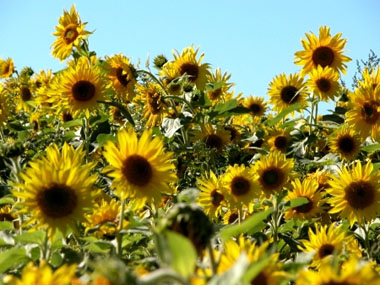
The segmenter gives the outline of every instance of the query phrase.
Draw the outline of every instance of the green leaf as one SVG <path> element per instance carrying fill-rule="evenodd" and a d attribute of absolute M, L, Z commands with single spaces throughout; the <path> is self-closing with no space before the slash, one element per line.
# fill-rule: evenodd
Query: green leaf
<path fill-rule="evenodd" d="M 248 233 L 248 231 L 251 235 L 253 234 L 262 228 L 263 220 L 264 220 L 273 212 L 272 208 L 268 209 L 268 210 L 257 213 L 253 215 L 246 220 L 239 224 L 224 227 L 220 232 L 220 237 L 225 241 L 232 237 L 237 236 L 242 233 Z"/>
<path fill-rule="evenodd" d="M 373 163 L 374 168 L 373 171 L 376 171 L 380 169 L 380 162 L 376 162 L 378 163 Z"/>
<path fill-rule="evenodd" d="M 333 114 L 328 114 L 330 115 L 323 115 L 322 117 L 322 121 L 329 121 L 334 122 L 340 124 L 344 123 L 344 118 L 341 117 L 341 116 Z"/>
<path fill-rule="evenodd" d="M 214 109 L 214 111 L 220 114 L 224 113 L 225 112 L 229 111 L 237 107 L 238 107 L 238 103 L 237 103 L 236 99 L 231 99 L 224 103 L 217 104 Z"/>
<path fill-rule="evenodd" d="M 379 150 L 380 150 L 380 145 L 379 143 L 375 143 L 377 144 L 368 145 L 361 148 L 361 150 L 367 152 L 371 152 L 369 153 L 375 152 Z"/>
<path fill-rule="evenodd" d="M 107 242 L 99 241 L 100 242 L 91 243 L 85 246 L 84 248 L 88 250 L 93 253 L 102 253 L 102 254 L 110 252 L 110 251 L 113 246 L 113 245 Z"/>
<path fill-rule="evenodd" d="M 26 249 L 24 248 L 12 248 L 6 251 L 5 251 L 0 254 L 0 273 L 4 273 L 5 272 L 9 269 L 17 265 L 19 265 L 28 261 L 29 259 L 27 256 Z"/>
<path fill-rule="evenodd" d="M 273 126 L 279 122 L 280 120 L 284 118 L 289 114 L 295 111 L 300 111 L 298 110 L 303 109 L 302 106 L 301 101 L 290 106 L 286 109 L 281 112 L 276 116 L 273 118 L 266 121 L 264 122 L 269 126 Z"/>
<path fill-rule="evenodd" d="M 117 140 L 116 136 L 115 136 L 111 134 L 99 134 L 96 139 L 99 145 L 99 147 L 101 147 L 109 141 L 116 142 Z"/>
<path fill-rule="evenodd" d="M 14 204 L 14 199 L 10 197 L 4 197 L 0 199 L 0 205 L 9 204 Z"/>
<path fill-rule="evenodd" d="M 83 122 L 82 124 L 82 119 L 74 119 L 76 120 L 72 120 L 64 123 L 63 126 L 64 128 L 68 128 L 82 126 Z"/>
<path fill-rule="evenodd" d="M 0 230 L 12 230 L 14 229 L 13 222 L 7 221 L 1 221 L 0 224 Z"/>
<path fill-rule="evenodd" d="M 44 231 L 34 231 L 32 232 L 25 232 L 20 235 L 14 237 L 14 238 L 18 243 L 27 244 L 33 244 L 43 245 L 43 244 L 45 240 L 46 232 Z"/>
<path fill-rule="evenodd" d="M 122 105 L 121 103 L 115 102 L 98 101 L 98 103 L 102 103 L 103 104 L 117 107 L 120 111 L 121 115 L 127 119 L 132 125 L 132 126 L 136 126 L 135 125 L 134 121 L 127 107 Z"/>
<path fill-rule="evenodd" d="M 267 266 L 271 259 L 271 256 L 266 256 L 255 262 L 251 264 L 250 264 L 244 275 L 242 279 L 244 285 L 245 284 L 251 284 L 251 283 L 263 269 Z"/>
<path fill-rule="evenodd" d="M 197 258 L 197 254 L 195 249 L 191 241 L 185 237 L 177 233 L 171 231 L 167 231 L 166 234 L 168 245 L 171 255 L 171 267 L 183 277 L 187 278 L 194 273 Z"/>
<path fill-rule="evenodd" d="M 56 268 L 58 267 L 62 264 L 63 260 L 63 259 L 60 253 L 56 251 L 56 252 L 53 253 L 50 258 L 50 262 L 49 262 L 52 266 Z"/>
<path fill-rule="evenodd" d="M 188 189 L 181 190 L 181 191 L 177 196 L 177 201 L 180 202 L 190 203 L 194 202 L 195 203 L 201 191 L 195 188 L 186 188 Z"/>
<path fill-rule="evenodd" d="M 303 197 L 297 197 L 299 198 L 295 198 L 289 201 L 288 202 L 289 205 L 286 206 L 285 209 L 286 210 L 292 209 L 306 204 L 310 202 L 309 201 L 307 198 Z"/>

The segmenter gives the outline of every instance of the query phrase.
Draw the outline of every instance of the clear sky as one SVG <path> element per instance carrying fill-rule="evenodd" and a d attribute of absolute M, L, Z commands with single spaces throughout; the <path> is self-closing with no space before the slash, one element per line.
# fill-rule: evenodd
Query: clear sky
<path fill-rule="evenodd" d="M 236 83 L 235 90 L 246 95 L 265 95 L 270 82 L 275 75 L 283 72 L 288 73 L 300 70 L 299 66 L 294 65 L 294 52 L 302 49 L 300 40 L 306 32 L 312 31 L 317 34 L 320 26 L 329 25 L 333 34 L 341 32 L 348 41 L 345 54 L 354 60 L 348 64 L 348 75 L 344 78 L 350 87 L 352 77 L 356 69 L 355 59 L 366 58 L 371 48 L 380 56 L 380 0 L 328 0 L 264 1 L 190 0 L 186 1 L 172 0 L 148 0 L 69 1 L 38 0 L 34 1 L 8 0 L 0 0 L 0 36 L 0 54 L 1 58 L 12 57 L 18 70 L 25 66 L 31 66 L 35 71 L 50 68 L 56 71 L 65 65 L 51 56 L 50 46 L 54 41 L 54 28 L 64 8 L 69 9 L 74 2 L 83 22 L 88 22 L 86 29 L 95 32 L 90 37 L 90 48 L 97 52 L 99 56 L 110 55 L 122 52 L 136 63 L 139 58 L 143 67 L 148 54 L 152 60 L 155 55 L 163 53 L 170 58 L 172 49 L 180 50 L 189 45 L 200 46 L 200 51 L 205 53 L 204 62 L 211 63 L 213 68 L 221 67 L 223 71 L 232 73 L 231 81 Z"/>

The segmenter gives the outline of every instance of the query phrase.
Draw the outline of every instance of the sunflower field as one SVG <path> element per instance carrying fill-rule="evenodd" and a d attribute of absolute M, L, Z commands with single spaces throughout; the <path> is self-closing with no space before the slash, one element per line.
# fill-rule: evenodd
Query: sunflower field
<path fill-rule="evenodd" d="M 331 35 L 329 27 L 321 26 L 317 34 L 307 33 L 293 59 L 300 71 L 293 74 L 277 74 L 269 84 L 266 98 L 236 94 L 229 74 L 212 68 L 199 48 L 189 46 L 180 51 L 174 50 L 171 59 L 159 54 L 141 66 L 122 54 L 99 57 L 90 47 L 91 34 L 73 5 L 69 11 L 64 10 L 55 29 L 51 55 L 66 63 L 65 69 L 34 71 L 28 67 L 16 71 L 12 58 L 0 60 L 0 284 L 35 285 L 199 284 L 310 285 L 351 285 L 380 284 L 380 66 L 380 59 L 372 52 L 366 61 L 359 62 L 352 89 L 348 89 L 340 76 L 345 73 L 350 58 L 345 55 L 346 40 L 341 34 Z M 322 101 L 329 102 L 330 110 L 317 112 Z"/>

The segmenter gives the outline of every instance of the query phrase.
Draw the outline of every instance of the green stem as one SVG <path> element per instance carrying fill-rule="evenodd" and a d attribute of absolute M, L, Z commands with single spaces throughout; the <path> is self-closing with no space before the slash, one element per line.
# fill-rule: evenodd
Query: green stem
<path fill-rule="evenodd" d="M 121 204 L 120 217 L 119 226 L 119 230 L 117 233 L 117 253 L 120 258 L 122 257 L 122 236 L 121 232 L 123 228 L 124 215 L 125 207 L 125 199 L 122 199 Z"/>
<path fill-rule="evenodd" d="M 49 237 L 47 232 L 45 232 L 44 243 L 43 242 L 42 253 L 42 258 L 43 260 L 47 260 L 48 258 L 48 252 L 49 250 L 48 245 Z"/>
<path fill-rule="evenodd" d="M 89 125 L 88 118 L 85 116 L 84 115 L 83 122 L 84 138 L 85 149 L 86 153 L 86 164 L 88 161 L 89 147 L 90 143 L 89 130 Z"/>
<path fill-rule="evenodd" d="M 145 74 L 151 77 L 154 81 L 160 85 L 163 90 L 164 90 L 165 94 L 169 95 L 169 94 L 166 89 L 165 87 L 159 79 L 150 72 L 143 70 L 137 70 L 137 73 L 140 73 Z"/>
<path fill-rule="evenodd" d="M 372 254 L 371 254 L 369 238 L 369 226 L 366 222 L 361 228 L 363 229 L 364 233 L 364 245 L 367 251 L 367 254 L 370 259 Z"/>
<path fill-rule="evenodd" d="M 173 96 L 169 95 L 164 97 L 164 101 L 166 99 L 171 99 L 175 101 L 180 101 L 186 104 L 189 108 L 194 115 L 196 113 L 192 106 L 191 107 L 190 101 L 189 103 L 186 99 L 179 96 Z"/>
<path fill-rule="evenodd" d="M 209 241 L 207 247 L 208 252 L 210 259 L 211 267 L 213 275 L 216 275 L 217 273 L 217 266 L 216 264 L 214 255 L 211 243 L 211 241 Z"/>
<path fill-rule="evenodd" d="M 274 210 L 272 216 L 272 223 L 273 238 L 274 242 L 277 242 L 278 238 L 278 229 L 281 219 L 282 216 L 279 211 L 278 202 L 278 195 L 274 196 L 273 207 L 274 205 Z"/>

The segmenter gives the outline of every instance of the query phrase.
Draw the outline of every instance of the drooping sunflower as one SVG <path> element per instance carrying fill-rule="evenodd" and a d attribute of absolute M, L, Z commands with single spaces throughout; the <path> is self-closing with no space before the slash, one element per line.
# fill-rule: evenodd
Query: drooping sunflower
<path fill-rule="evenodd" d="M 69 57 L 72 51 L 74 46 L 77 47 L 81 44 L 81 41 L 86 39 L 91 32 L 84 30 L 86 23 L 82 23 L 79 14 L 76 10 L 73 4 L 69 12 L 66 10 L 64 10 L 64 14 L 59 18 L 59 25 L 55 27 L 56 31 L 52 34 L 57 37 L 55 41 L 52 45 L 52 55 L 62 61 Z"/>
<path fill-rule="evenodd" d="M 137 86 L 138 94 L 138 98 L 135 99 L 143 103 L 143 119 L 146 120 L 146 127 L 153 127 L 161 124 L 163 119 L 167 113 L 168 106 L 163 100 L 164 92 L 159 84 L 150 82 L 147 82 L 146 86 L 138 84 Z"/>
<path fill-rule="evenodd" d="M 208 82 L 215 88 L 213 88 L 209 91 L 206 93 L 210 100 L 213 105 L 219 102 L 223 102 L 229 100 L 227 99 L 231 99 L 232 95 L 229 91 L 229 89 L 235 84 L 228 82 L 229 78 L 230 80 L 231 74 L 225 73 L 222 75 L 221 69 L 217 68 L 214 73 L 209 73 L 207 76 Z M 221 85 L 220 87 L 214 86 L 216 85 Z"/>
<path fill-rule="evenodd" d="M 5 60 L 0 59 L 0 78 L 8 78 L 13 74 L 14 70 L 14 63 L 12 59 L 10 58 L 8 58 Z"/>
<path fill-rule="evenodd" d="M 255 169 L 259 177 L 259 182 L 263 190 L 263 194 L 267 197 L 277 192 L 280 192 L 287 183 L 289 179 L 292 175 L 292 170 L 294 166 L 294 162 L 293 159 L 287 159 L 285 155 L 280 152 L 276 151 L 274 152 L 270 152 L 269 155 L 263 156 L 257 161 L 255 165 Z"/>
<path fill-rule="evenodd" d="M 245 167 L 244 165 L 240 165 L 235 164 L 234 166 L 229 166 L 224 174 L 221 178 L 223 187 L 226 189 L 226 195 L 225 197 L 230 206 L 231 209 L 237 207 L 241 209 L 243 205 L 247 207 L 254 198 L 258 198 L 261 192 L 261 188 L 258 182 L 258 178 L 254 171 L 251 167 Z"/>
<path fill-rule="evenodd" d="M 373 171 L 373 165 L 370 161 L 363 167 L 359 160 L 353 165 L 352 170 L 343 165 L 342 170 L 338 172 L 338 176 L 332 176 L 332 178 L 329 182 L 330 186 L 327 190 L 332 197 L 328 199 L 332 207 L 329 213 L 338 213 L 341 218 L 347 218 L 351 226 L 356 222 L 363 224 L 370 221 L 375 218 L 380 211 L 380 175 L 377 171 Z"/>
<path fill-rule="evenodd" d="M 380 131 L 380 88 L 379 86 L 374 89 L 372 87 L 362 88 L 357 88 L 354 93 L 349 94 L 351 109 L 345 114 L 346 118 L 345 120 L 349 126 L 362 136 L 364 140 L 368 135 L 375 140 L 379 139 Z"/>
<path fill-rule="evenodd" d="M 207 63 L 201 64 L 202 61 L 205 54 L 201 54 L 197 60 L 197 55 L 199 48 L 195 50 L 193 46 L 189 46 L 191 47 L 184 48 L 181 54 L 177 51 L 173 51 L 174 61 L 174 67 L 179 78 L 181 76 L 186 76 L 189 81 L 197 86 L 197 89 L 204 90 L 207 80 L 207 76 L 209 73 L 209 64 Z M 163 69 L 165 69 L 165 64 Z"/>
<path fill-rule="evenodd" d="M 343 126 L 342 128 L 335 130 L 333 134 L 329 137 L 329 145 L 331 152 L 335 153 L 339 155 L 341 159 L 349 160 L 353 160 L 358 154 L 360 150 L 361 141 L 360 137 L 354 130 L 347 127 L 348 126 Z"/>
<path fill-rule="evenodd" d="M 267 106 L 266 102 L 264 102 L 264 97 L 259 97 L 249 96 L 245 98 L 244 97 L 243 106 L 249 109 L 250 113 L 252 116 L 255 123 L 259 123 L 266 110 Z"/>
<path fill-rule="evenodd" d="M 212 220 L 218 217 L 221 211 L 222 207 L 225 203 L 225 195 L 224 190 L 221 184 L 222 184 L 220 180 L 211 170 L 210 173 L 197 179 L 197 183 L 198 187 L 201 191 L 197 199 L 197 203 L 202 207 L 206 215 L 208 215 Z"/>
<path fill-rule="evenodd" d="M 206 125 L 201 125 L 201 130 L 197 130 L 193 131 L 194 136 L 194 140 L 200 140 L 205 143 L 205 144 L 208 148 L 215 149 L 218 151 L 222 150 L 230 141 L 230 136 L 231 138 L 230 132 L 222 127 L 223 126 L 218 125 L 214 127 L 213 125 L 209 124 L 204 124 Z"/>
<path fill-rule="evenodd" d="M 97 102 L 104 99 L 106 89 L 104 79 L 98 67 L 93 65 L 89 65 L 81 60 L 77 65 L 66 70 L 60 74 L 58 79 L 54 83 L 51 92 L 53 104 L 56 104 L 59 110 L 66 109 L 75 117 L 79 115 L 83 110 L 88 118 L 91 111 L 97 108 Z"/>
<path fill-rule="evenodd" d="M 318 66 L 324 67 L 328 66 L 338 71 L 342 71 L 344 74 L 347 67 L 345 63 L 350 61 L 351 59 L 343 54 L 343 50 L 347 40 L 345 39 L 341 39 L 341 33 L 336 34 L 333 38 L 330 34 L 330 28 L 325 26 L 319 27 L 319 37 L 318 39 L 314 33 L 306 34 L 307 40 L 302 38 L 303 51 L 299 51 L 295 53 L 295 64 L 303 66 L 302 73 L 303 75 L 309 73 L 314 68 Z"/>
<path fill-rule="evenodd" d="M 291 106 L 296 103 L 301 103 L 301 109 L 307 106 L 306 97 L 307 96 L 306 87 L 304 80 L 300 75 L 296 74 L 290 74 L 287 77 L 284 72 L 274 78 L 270 84 L 267 93 L 270 98 L 270 103 L 274 105 L 274 110 L 280 112 Z"/>
<path fill-rule="evenodd" d="M 286 152 L 291 143 L 291 141 L 290 130 L 288 129 L 275 128 L 273 129 L 269 129 L 268 132 L 266 139 L 268 142 L 271 151 L 279 151 L 283 153 L 287 153 Z"/>
<path fill-rule="evenodd" d="M 38 266 L 35 266 L 32 261 L 26 265 L 23 269 L 20 277 L 12 276 L 8 275 L 5 279 L 5 284 L 10 285 L 39 285 L 37 284 L 46 285 L 54 285 L 58 284 L 63 285 L 71 285 L 75 277 L 75 273 L 77 265 L 75 264 L 69 265 L 65 264 L 63 265 L 53 272 L 52 268 L 49 265 L 45 260 L 42 260 Z"/>
<path fill-rule="evenodd" d="M 55 231 L 57 230 L 66 235 L 70 229 L 76 231 L 76 221 L 84 221 L 86 212 L 92 207 L 94 195 L 94 184 L 97 179 L 97 175 L 89 175 L 95 163 L 81 164 L 85 153 L 81 148 L 75 149 L 65 143 L 60 153 L 57 145 L 53 145 L 47 148 L 45 157 L 30 162 L 30 166 L 20 175 L 25 182 L 17 185 L 18 190 L 12 192 L 15 196 L 21 199 L 21 208 L 20 212 L 31 216 L 27 225 L 37 223 L 36 227 L 47 229 L 51 239 L 54 235 Z"/>
<path fill-rule="evenodd" d="M 106 61 L 105 65 L 105 69 L 107 72 L 107 76 L 110 81 L 108 87 L 112 87 L 115 91 L 118 98 L 125 102 L 131 101 L 135 96 L 136 77 L 134 68 L 127 57 L 121 54 L 110 57 L 105 57 Z"/>
<path fill-rule="evenodd" d="M 135 199 L 136 203 L 136 207 L 143 207 L 147 201 L 150 202 L 159 203 L 161 199 L 161 193 L 171 193 L 174 191 L 168 184 L 176 181 L 176 177 L 174 173 L 175 168 L 171 158 L 173 153 L 164 151 L 163 140 L 158 137 L 152 138 L 152 130 L 145 130 L 139 140 L 134 130 L 130 128 L 120 130 L 117 135 L 118 143 L 116 144 L 110 141 L 105 145 L 104 152 L 104 156 L 110 164 L 104 170 L 109 176 L 113 178 L 112 187 L 117 195 L 122 199 L 130 197 Z"/>
<path fill-rule="evenodd" d="M 315 224 L 315 233 L 310 227 L 308 233 L 308 240 L 301 240 L 304 246 L 299 248 L 304 252 L 315 252 L 311 266 L 318 267 L 320 266 L 322 260 L 326 258 L 332 257 L 333 253 L 338 255 L 345 252 L 351 256 L 361 257 L 361 252 L 357 240 L 353 236 L 348 234 L 345 230 L 343 230 L 341 225 L 330 224 L 329 226 L 325 225 Z"/>
<path fill-rule="evenodd" d="M 376 71 L 373 67 L 370 72 L 369 69 L 367 67 L 362 71 L 363 81 L 358 81 L 359 85 L 363 88 L 371 88 L 375 89 L 376 87 L 380 85 L 380 68 L 379 65 L 376 69 Z"/>
<path fill-rule="evenodd" d="M 340 87 L 338 80 L 339 80 L 339 73 L 332 68 L 327 66 L 323 67 L 319 66 L 311 70 L 309 74 L 310 77 L 306 84 L 315 97 L 318 97 L 320 100 L 325 101 L 333 100 L 338 94 Z"/>
<path fill-rule="evenodd" d="M 314 180 L 310 180 L 306 179 L 301 182 L 298 178 L 291 182 L 293 189 L 287 193 L 286 200 L 290 201 L 290 200 L 302 197 L 307 199 L 308 201 L 307 203 L 291 209 L 285 212 L 285 219 L 289 219 L 293 218 L 303 220 L 314 218 L 319 214 L 323 212 L 322 206 L 324 201 L 322 199 L 322 193 L 318 191 L 318 182 Z"/>

